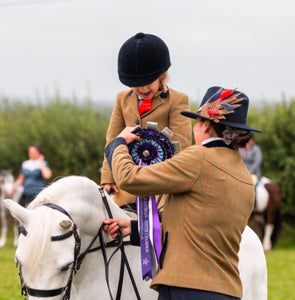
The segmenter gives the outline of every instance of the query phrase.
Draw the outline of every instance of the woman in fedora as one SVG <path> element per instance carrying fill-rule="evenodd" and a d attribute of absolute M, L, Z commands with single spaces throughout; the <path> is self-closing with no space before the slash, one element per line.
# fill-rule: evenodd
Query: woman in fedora
<path fill-rule="evenodd" d="M 246 122 L 249 100 L 246 95 L 236 90 L 227 90 L 216 86 L 208 89 L 197 112 L 195 113 L 186 111 L 180 112 L 183 116 L 196 119 L 193 129 L 196 145 L 190 147 L 168 160 L 149 166 L 142 167 L 136 166 L 128 152 L 127 144 L 135 140 L 139 140 L 139 137 L 131 133 L 132 128 L 127 128 L 107 147 L 105 152 L 118 186 L 127 191 L 143 197 L 154 194 L 170 193 L 166 200 L 162 222 L 162 250 L 158 270 L 150 286 L 159 291 L 159 299 L 187 299 L 201 300 L 215 299 L 219 300 L 238 299 L 242 298 L 242 286 L 238 269 L 238 254 L 241 237 L 253 208 L 255 195 L 253 181 L 241 158 L 238 148 L 245 146 L 250 137 L 250 131 L 260 131 L 247 125 Z M 119 227 L 125 235 L 131 232 L 129 220 L 106 220 L 106 230 L 114 237 Z"/>

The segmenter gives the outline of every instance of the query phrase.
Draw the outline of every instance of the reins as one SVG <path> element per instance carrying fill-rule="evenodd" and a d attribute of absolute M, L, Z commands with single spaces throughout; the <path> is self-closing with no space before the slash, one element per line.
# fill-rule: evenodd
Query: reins
<path fill-rule="evenodd" d="M 124 266 L 126 266 L 127 270 L 135 292 L 137 299 L 139 300 L 141 299 L 134 278 L 127 258 L 125 253 L 124 246 L 123 237 L 122 233 L 120 229 L 118 231 L 118 236 L 117 240 L 119 244 L 112 254 L 109 259 L 107 259 L 106 250 L 105 244 L 103 238 L 103 228 L 104 224 L 103 223 L 99 230 L 99 236 L 101 247 L 102 252 L 105 264 L 105 272 L 106 280 L 111 300 L 114 299 L 111 292 L 109 281 L 109 269 L 110 263 L 112 258 L 119 249 L 121 253 L 120 274 L 119 279 L 116 297 L 116 300 L 119 300 L 121 297 L 122 288 L 124 275 Z M 112 219 L 113 217 L 112 213 L 107 200 L 103 189 L 99 188 L 100 193 L 102 198 L 109 217 Z"/>
<path fill-rule="evenodd" d="M 103 257 L 105 265 L 105 271 L 106 281 L 111 300 L 114 299 L 111 292 L 109 280 L 109 268 L 111 260 L 120 249 L 121 253 L 120 273 L 116 296 L 115 300 L 120 300 L 121 296 L 124 276 L 124 267 L 126 266 L 127 270 L 135 292 L 137 299 L 141 299 L 127 258 L 124 249 L 124 245 L 130 245 L 130 242 L 124 242 L 123 239 L 122 233 L 119 229 L 117 239 L 107 243 L 104 242 L 103 231 L 104 224 L 101 225 L 97 233 L 93 238 L 89 245 L 84 252 L 79 255 L 80 251 L 81 243 L 80 237 L 77 231 L 77 227 L 71 217 L 65 209 L 55 204 L 50 203 L 46 203 L 41 205 L 43 205 L 59 211 L 69 217 L 73 224 L 72 229 L 65 234 L 51 237 L 51 241 L 58 241 L 63 240 L 73 235 L 75 239 L 74 257 L 74 261 L 70 276 L 67 285 L 61 288 L 50 290 L 39 290 L 28 287 L 25 283 L 22 276 L 21 264 L 17 263 L 19 266 L 19 273 L 21 284 L 21 293 L 24 299 L 27 299 L 28 294 L 37 297 L 51 297 L 56 296 L 64 292 L 63 300 L 69 300 L 73 276 L 79 271 L 82 263 L 87 254 L 98 250 L 102 250 Z M 99 191 L 108 214 L 109 218 L 113 218 L 112 213 L 103 189 L 99 187 Z M 112 247 L 116 247 L 109 259 L 107 260 L 106 249 Z M 26 229 L 21 225 L 18 232 L 21 234 L 27 235 Z M 91 248 L 97 239 L 99 237 L 100 246 L 93 248 Z"/>

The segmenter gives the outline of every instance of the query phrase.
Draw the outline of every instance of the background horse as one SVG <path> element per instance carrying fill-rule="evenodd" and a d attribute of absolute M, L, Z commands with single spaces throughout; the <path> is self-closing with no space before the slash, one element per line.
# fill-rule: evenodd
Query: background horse
<path fill-rule="evenodd" d="M 88 178 L 76 176 L 71 176 L 60 179 L 39 193 L 26 209 L 11 200 L 5 200 L 5 204 L 13 215 L 22 223 L 26 233 L 20 236 L 16 256 L 21 266 L 21 272 L 23 280 L 31 289 L 56 291 L 66 286 L 69 281 L 76 255 L 77 245 L 77 239 L 73 233 L 76 225 L 81 241 L 81 247 L 80 252 L 84 252 L 93 239 L 104 220 L 108 219 L 109 217 L 97 184 Z M 243 300 L 267 300 L 267 274 L 265 257 L 261 244 L 256 234 L 247 226 L 242 236 L 239 265 L 244 291 Z M 73 278 L 71 292 L 71 299 L 109 299 L 103 256 L 101 250 L 87 254 L 80 270 Z M 125 252 L 137 285 L 141 299 L 157 299 L 157 293 L 148 288 L 149 282 L 143 281 L 141 277 L 140 254 L 140 247 L 125 245 Z M 119 278 L 119 258 L 116 254 L 110 263 L 109 276 L 111 291 L 114 296 Z M 135 295 L 128 275 L 125 271 L 121 299 L 136 299 Z M 106 199 L 114 218 L 125 218 L 130 219 L 126 212 L 119 208 L 107 194 Z M 63 208 L 67 214 L 43 205 L 45 203 L 53 203 Z M 105 242 L 111 241 L 111 237 L 103 231 L 102 234 Z M 114 250 L 108 247 L 105 254 L 109 257 Z M 96 241 L 92 247 L 99 246 L 100 242 Z M 61 294 L 53 299 L 63 299 Z"/>
<path fill-rule="evenodd" d="M 1 223 L 1 230 L 0 247 L 4 246 L 6 242 L 9 222 L 8 219 L 9 214 L 7 214 L 7 210 L 3 203 L 3 199 L 10 197 L 16 202 L 18 202 L 21 196 L 23 191 L 23 187 L 22 186 L 18 187 L 16 191 L 13 191 L 14 183 L 14 178 L 12 174 L 11 170 L 1 170 L 0 173 L 0 187 L 1 191 L 0 198 Z M 14 246 L 17 246 L 18 239 L 18 235 L 17 222 L 14 222 L 14 243 L 13 241 Z"/>
<path fill-rule="evenodd" d="M 281 202 L 281 194 L 278 185 L 273 182 L 268 178 L 262 177 L 256 189 L 256 206 L 249 220 L 248 224 L 256 233 L 262 241 L 263 247 L 265 251 L 271 250 L 273 246 L 277 239 L 280 228 L 280 215 L 279 211 Z"/>

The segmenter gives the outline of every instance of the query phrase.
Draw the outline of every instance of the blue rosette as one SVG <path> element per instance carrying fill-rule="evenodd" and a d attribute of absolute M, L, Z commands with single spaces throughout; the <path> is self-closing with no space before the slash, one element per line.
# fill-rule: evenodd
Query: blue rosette
<path fill-rule="evenodd" d="M 135 133 L 141 137 L 142 141 L 135 141 L 129 145 L 129 151 L 134 161 L 138 165 L 148 165 L 155 164 L 170 158 L 174 155 L 174 146 L 169 140 L 167 136 L 153 128 L 141 128 Z"/>

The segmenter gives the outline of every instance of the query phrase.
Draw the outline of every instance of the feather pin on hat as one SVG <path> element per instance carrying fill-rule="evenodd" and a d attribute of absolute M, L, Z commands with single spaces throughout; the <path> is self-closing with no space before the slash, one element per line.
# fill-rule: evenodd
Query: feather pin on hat
<path fill-rule="evenodd" d="M 197 113 L 190 112 L 186 111 L 182 111 L 181 114 L 187 117 L 196 119 L 198 117 L 205 119 L 228 126 L 241 129 L 252 131 L 260 132 L 260 130 L 254 128 L 246 125 L 247 113 L 248 112 L 249 100 L 247 96 L 241 92 L 234 89 L 225 89 L 221 87 L 215 86 L 208 89 L 202 101 Z"/>

